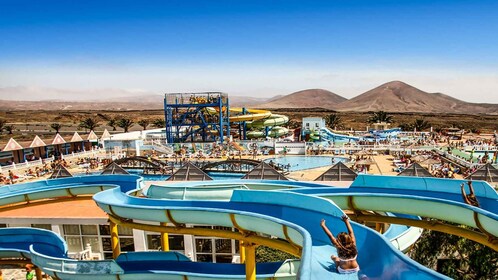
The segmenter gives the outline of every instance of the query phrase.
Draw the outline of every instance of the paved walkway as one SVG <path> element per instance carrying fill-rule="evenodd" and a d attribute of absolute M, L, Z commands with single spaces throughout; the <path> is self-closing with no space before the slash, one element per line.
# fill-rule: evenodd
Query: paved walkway
<path fill-rule="evenodd" d="M 25 276 L 26 271 L 23 269 L 2 269 L 3 275 L 3 279 L 6 280 L 24 280 L 26 279 Z M 36 280 L 36 277 L 35 278 Z"/>

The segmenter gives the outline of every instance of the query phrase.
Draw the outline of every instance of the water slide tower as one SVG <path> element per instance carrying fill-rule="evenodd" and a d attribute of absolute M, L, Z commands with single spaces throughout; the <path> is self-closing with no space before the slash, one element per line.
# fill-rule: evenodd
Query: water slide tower
<path fill-rule="evenodd" d="M 202 92 L 200 93 L 166 93 L 164 99 L 164 105 L 166 136 L 168 143 L 199 142 L 218 142 L 223 143 L 225 137 L 230 137 L 229 110 L 229 101 L 228 94 L 219 92 Z"/>

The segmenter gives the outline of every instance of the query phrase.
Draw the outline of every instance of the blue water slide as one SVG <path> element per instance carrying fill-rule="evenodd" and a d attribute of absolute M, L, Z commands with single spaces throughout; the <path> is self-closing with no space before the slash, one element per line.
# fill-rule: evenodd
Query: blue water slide
<path fill-rule="evenodd" d="M 329 130 L 328 128 L 324 127 L 320 129 L 320 134 L 322 138 L 323 139 L 329 141 L 357 141 L 361 140 L 360 137 L 358 137 L 346 135 L 335 133 Z"/>
<path fill-rule="evenodd" d="M 393 239 L 397 242 L 408 244 L 400 238 L 414 239 L 409 228 L 391 227 L 383 236 L 372 230 L 359 224 L 352 223 L 355 232 L 359 252 L 358 261 L 361 267 L 360 275 L 341 275 L 336 273 L 330 255 L 338 253 L 318 225 L 323 217 L 333 232 L 345 231 L 345 227 L 340 218 L 343 214 L 341 209 L 348 209 L 352 200 L 356 210 L 372 210 L 403 217 L 423 216 L 441 219 L 484 229 L 494 235 L 498 236 L 498 195 L 486 182 L 474 182 L 474 186 L 481 208 L 470 206 L 461 202 L 459 185 L 464 181 L 440 179 L 360 175 L 350 188 L 328 187 L 315 183 L 280 181 L 250 181 L 181 183 L 169 188 L 154 186 L 143 192 L 150 197 L 136 197 L 143 187 L 140 176 L 107 175 L 50 180 L 29 184 L 9 186 L 9 191 L 0 188 L 0 205 L 22 203 L 21 196 L 30 201 L 52 197 L 85 195 L 98 192 L 93 198 L 103 210 L 116 218 L 127 220 L 134 219 L 142 221 L 215 225 L 240 228 L 281 238 L 301 248 L 301 260 L 281 263 L 257 264 L 258 279 L 357 279 L 366 275 L 371 279 L 445 279 L 445 277 L 422 266 L 407 257 L 391 244 Z M 144 252 L 123 254 L 115 260 L 101 261 L 78 261 L 67 258 L 65 244 L 51 233 L 45 236 L 46 231 L 34 229 L 18 229 L 21 236 L 38 236 L 17 242 L 0 242 L 1 250 L 14 254 L 20 249 L 24 258 L 30 258 L 47 273 L 62 279 L 121 279 L 224 279 L 245 279 L 244 265 L 236 264 L 191 263 L 186 257 L 166 252 Z M 0 229 L 0 234 L 10 234 L 4 229 Z M 42 247 L 48 243 L 53 244 L 52 248 Z M 475 221 L 476 215 L 480 222 L 479 226 Z"/>

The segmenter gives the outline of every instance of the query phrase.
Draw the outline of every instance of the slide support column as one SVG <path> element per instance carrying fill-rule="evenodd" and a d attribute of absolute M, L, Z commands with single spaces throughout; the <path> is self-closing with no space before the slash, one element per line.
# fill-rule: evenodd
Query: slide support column
<path fill-rule="evenodd" d="M 35 269 L 36 279 L 42 279 L 42 272 L 40 268 L 36 267 Z"/>
<path fill-rule="evenodd" d="M 118 225 L 115 223 L 111 221 L 110 220 L 111 238 L 111 243 L 113 254 L 113 259 L 116 259 L 120 254 L 120 244 L 118 230 Z"/>
<path fill-rule="evenodd" d="M 245 263 L 246 258 L 246 254 L 245 243 L 244 241 L 240 241 L 240 249 L 239 247 L 240 253 L 240 263 Z"/>
<path fill-rule="evenodd" d="M 256 256 L 255 252 L 256 248 L 256 245 L 252 243 L 246 243 L 245 245 L 244 243 L 245 251 L 245 260 L 246 276 L 246 280 L 256 280 L 256 262 L 255 258 Z"/>
<path fill-rule="evenodd" d="M 164 232 L 162 232 L 161 235 L 161 245 L 162 251 L 169 251 L 169 237 L 168 233 Z M 167 223 L 161 222 L 160 225 L 163 226 L 167 226 Z"/>

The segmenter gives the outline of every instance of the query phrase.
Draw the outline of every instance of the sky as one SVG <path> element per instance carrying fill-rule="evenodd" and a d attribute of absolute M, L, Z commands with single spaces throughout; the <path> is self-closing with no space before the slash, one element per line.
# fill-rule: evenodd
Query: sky
<path fill-rule="evenodd" d="M 189 0 L 149 1 L 73 1 L 67 0 L 49 1 L 0 0 L 0 87 L 31 87 L 85 90 L 108 88 L 150 92 L 221 91 L 236 95 L 249 95 L 253 97 L 267 97 L 312 88 L 323 88 L 348 98 L 353 97 L 388 81 L 401 80 L 427 92 L 441 92 L 466 101 L 498 103 L 498 1 L 421 0 L 329 1 L 258 0 L 246 1 L 193 1 Z"/>

